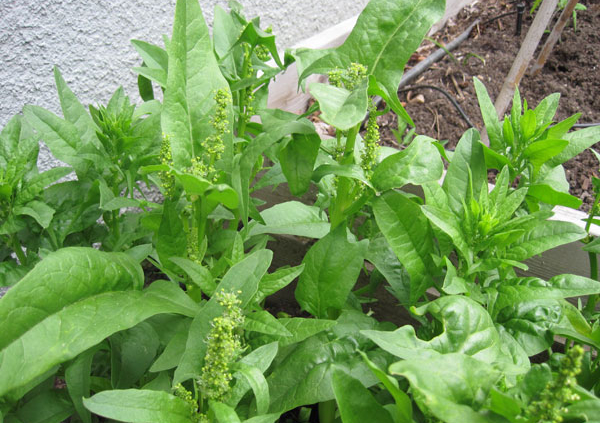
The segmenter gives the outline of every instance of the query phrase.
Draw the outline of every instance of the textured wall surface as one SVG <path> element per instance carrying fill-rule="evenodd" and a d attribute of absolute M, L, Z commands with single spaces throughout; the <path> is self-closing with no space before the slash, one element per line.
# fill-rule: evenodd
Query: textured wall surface
<path fill-rule="evenodd" d="M 120 84 L 133 99 L 138 100 L 135 74 L 129 69 L 140 64 L 140 59 L 130 43 L 130 39 L 139 39 L 162 45 L 161 34 L 171 34 L 175 4 L 174 0 L 0 0 L 0 128 L 26 104 L 37 104 L 58 114 L 59 105 L 54 86 L 52 67 L 57 65 L 71 88 L 84 104 L 105 103 Z M 359 13 L 368 0 L 306 0 L 302 1 L 270 0 L 241 0 L 247 17 L 261 16 L 263 26 L 272 25 L 280 47 L 284 48 Z M 206 21 L 211 24 L 214 6 L 218 4 L 226 8 L 227 1 L 200 0 Z"/>

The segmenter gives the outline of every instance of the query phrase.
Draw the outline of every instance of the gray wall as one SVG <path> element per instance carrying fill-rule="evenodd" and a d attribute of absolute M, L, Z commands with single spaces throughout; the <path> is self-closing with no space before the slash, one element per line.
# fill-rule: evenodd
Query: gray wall
<path fill-rule="evenodd" d="M 65 79 L 83 104 L 105 103 L 118 85 L 123 85 L 130 96 L 137 101 L 136 75 L 129 69 L 140 64 L 139 57 L 130 43 L 130 39 L 140 39 L 162 45 L 161 34 L 171 34 L 175 4 L 174 0 L 0 0 L 0 128 L 26 104 L 37 104 L 58 114 L 59 108 L 52 72 L 54 64 L 59 67 Z M 261 16 L 262 26 L 272 25 L 280 47 L 290 47 L 297 42 L 359 13 L 368 0 L 310 0 L 296 1 L 274 0 L 269 1 L 241 0 L 247 17 Z M 215 4 L 226 7 L 227 1 L 200 0 L 206 20 L 210 25 Z"/>

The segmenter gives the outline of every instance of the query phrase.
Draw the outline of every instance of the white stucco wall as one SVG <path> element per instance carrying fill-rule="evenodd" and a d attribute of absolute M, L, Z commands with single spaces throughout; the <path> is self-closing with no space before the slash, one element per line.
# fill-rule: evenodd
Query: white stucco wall
<path fill-rule="evenodd" d="M 136 77 L 131 68 L 139 65 L 140 59 L 130 43 L 130 39 L 140 39 L 162 45 L 161 34 L 171 34 L 175 4 L 174 0 L 0 0 L 0 128 L 26 104 L 36 104 L 57 113 L 60 109 L 54 86 L 52 67 L 57 64 L 69 85 L 84 104 L 105 103 L 120 84 L 132 98 L 138 100 Z M 272 25 L 280 47 L 284 48 L 359 13 L 368 0 L 305 0 L 301 1 L 271 0 L 241 0 L 248 18 L 260 16 L 263 26 Z M 200 0 L 207 23 L 212 23 L 213 9 L 216 4 L 227 7 L 226 0 Z"/>

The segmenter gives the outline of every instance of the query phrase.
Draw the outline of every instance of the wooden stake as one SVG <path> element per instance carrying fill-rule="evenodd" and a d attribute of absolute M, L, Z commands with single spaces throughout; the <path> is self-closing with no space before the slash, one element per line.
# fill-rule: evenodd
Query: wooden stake
<path fill-rule="evenodd" d="M 570 18 L 579 0 L 569 0 L 552 31 L 545 43 L 534 65 L 532 65 L 530 75 L 535 76 L 540 72 L 559 38 L 566 24 Z"/>
<path fill-rule="evenodd" d="M 551 19 L 553 13 L 559 0 L 544 0 L 541 5 L 529 30 L 523 42 L 515 60 L 505 80 L 501 90 L 496 100 L 495 107 L 499 118 L 502 119 L 507 108 L 513 96 L 515 90 L 526 71 L 543 34 Z"/>

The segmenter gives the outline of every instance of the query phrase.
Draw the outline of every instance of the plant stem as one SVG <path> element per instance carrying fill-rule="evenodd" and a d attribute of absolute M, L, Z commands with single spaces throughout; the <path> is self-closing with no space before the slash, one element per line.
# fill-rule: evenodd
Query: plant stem
<path fill-rule="evenodd" d="M 11 237 L 12 242 L 13 246 L 13 249 L 18 258 L 21 265 L 26 265 L 28 261 L 27 258 L 17 237 L 14 233 Z"/>
<path fill-rule="evenodd" d="M 352 185 L 351 179 L 344 177 L 339 177 L 336 195 L 332 206 L 330 215 L 331 225 L 331 232 L 340 224 L 345 221 L 344 211 L 351 205 L 354 199 L 351 195 Z M 354 148 L 360 125 L 350 129 L 348 133 L 343 156 L 340 160 L 340 164 L 352 164 L 354 157 Z"/>
<path fill-rule="evenodd" d="M 600 192 L 595 195 L 594 201 L 589 213 L 586 223 L 585 229 L 588 234 L 588 239 L 592 239 L 589 234 L 594 215 L 600 200 Z M 590 265 L 590 278 L 598 281 L 598 269 L 597 254 L 592 252 L 588 252 L 589 261 Z M 598 294 L 594 294 L 589 296 L 584 311 L 590 315 L 594 312 L 599 298 Z"/>
<path fill-rule="evenodd" d="M 327 401 L 318 403 L 318 407 L 319 423 L 333 423 L 335 416 L 336 408 L 336 404 L 335 400 L 331 400 Z"/>
<path fill-rule="evenodd" d="M 239 115 L 237 136 L 240 138 L 243 138 L 245 131 L 247 118 L 245 109 L 246 107 L 247 94 L 247 90 L 251 90 L 252 87 L 242 89 L 239 99 Z M 254 49 L 253 45 L 244 56 L 244 60 L 242 70 L 242 80 L 248 77 L 252 53 Z"/>

